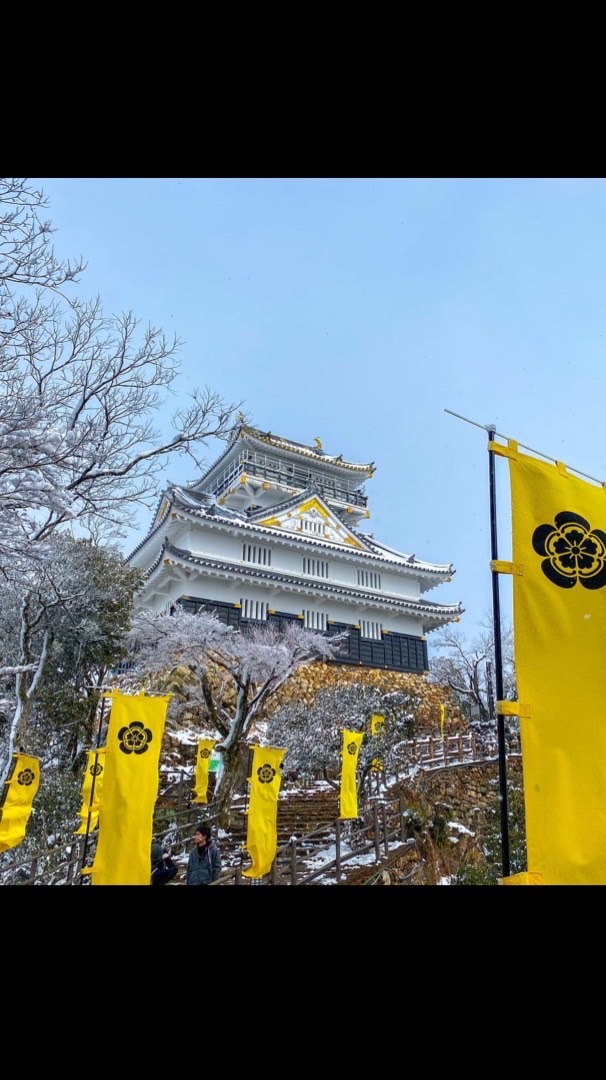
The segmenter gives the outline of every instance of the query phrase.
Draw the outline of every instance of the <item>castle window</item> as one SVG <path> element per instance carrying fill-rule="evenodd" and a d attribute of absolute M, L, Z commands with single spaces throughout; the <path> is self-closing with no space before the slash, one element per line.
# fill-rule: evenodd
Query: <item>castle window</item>
<path fill-rule="evenodd" d="M 302 529 L 303 531 L 317 535 L 324 535 L 325 530 L 323 521 L 319 521 L 312 519 L 304 519 L 302 521 Z"/>
<path fill-rule="evenodd" d="M 243 561 L 264 566 L 271 566 L 271 549 L 263 546 L 248 543 L 244 543 L 242 557 Z"/>
<path fill-rule="evenodd" d="M 382 623 L 375 621 L 361 620 L 360 626 L 361 630 L 361 637 L 374 640 L 381 640 L 382 636 Z"/>
<path fill-rule="evenodd" d="M 326 613 L 309 610 L 303 610 L 304 620 L 304 626 L 310 629 L 323 632 L 327 631 L 327 617 Z"/>
<path fill-rule="evenodd" d="M 317 559 L 313 558 L 303 557 L 303 574 L 314 577 L 327 578 L 329 577 L 329 565 L 327 561 Z"/>
<path fill-rule="evenodd" d="M 357 572 L 357 582 L 360 587 L 378 590 L 381 590 L 381 577 L 380 573 L 358 569 Z"/>
<path fill-rule="evenodd" d="M 241 599 L 241 610 L 242 618 L 263 621 L 267 619 L 268 609 L 268 603 L 266 602 L 248 599 Z"/>

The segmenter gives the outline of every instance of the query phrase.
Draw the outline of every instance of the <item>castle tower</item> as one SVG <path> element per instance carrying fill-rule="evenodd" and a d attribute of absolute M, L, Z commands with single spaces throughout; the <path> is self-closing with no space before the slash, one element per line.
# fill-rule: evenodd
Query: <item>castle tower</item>
<path fill-rule="evenodd" d="M 137 604 L 168 613 L 176 602 L 194 613 L 201 608 L 215 611 L 229 626 L 242 627 L 257 622 L 301 621 L 304 626 L 330 635 L 347 629 L 349 645 L 339 662 L 418 673 L 428 669 L 426 634 L 460 617 L 460 604 L 436 604 L 424 598 L 428 591 L 451 578 L 453 566 L 428 563 L 384 545 L 358 527 L 370 516 L 364 485 L 375 472 L 374 464 L 353 463 L 325 452 L 319 437 L 307 446 L 239 422 L 225 450 L 199 481 L 187 487 L 170 486 L 164 494 L 146 537 L 129 557 L 130 564 L 145 569 L 146 582 Z"/>

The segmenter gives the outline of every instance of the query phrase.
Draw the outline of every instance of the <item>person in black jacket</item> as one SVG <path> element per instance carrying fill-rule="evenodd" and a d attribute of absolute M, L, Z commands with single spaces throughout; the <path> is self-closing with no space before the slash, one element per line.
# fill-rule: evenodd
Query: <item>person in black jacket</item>
<path fill-rule="evenodd" d="M 178 868 L 171 858 L 169 853 L 165 852 L 161 843 L 153 840 L 151 850 L 151 885 L 161 885 L 166 884 L 176 876 Z"/>
<path fill-rule="evenodd" d="M 217 880 L 221 871 L 221 858 L 219 850 L 212 838 L 212 832 L 210 826 L 207 822 L 203 822 L 196 829 L 193 840 L 195 845 L 189 856 L 186 874 L 186 885 L 207 885 Z"/>

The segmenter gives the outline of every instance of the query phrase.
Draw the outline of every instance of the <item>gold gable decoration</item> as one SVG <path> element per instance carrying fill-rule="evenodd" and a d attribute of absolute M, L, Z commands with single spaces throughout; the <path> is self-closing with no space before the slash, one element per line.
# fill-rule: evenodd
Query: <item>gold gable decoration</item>
<path fill-rule="evenodd" d="M 349 529 L 338 518 L 325 508 L 316 496 L 312 496 L 291 510 L 279 516 L 275 514 L 258 522 L 259 526 L 282 528 L 291 533 L 294 522 L 298 531 L 302 530 L 306 514 L 312 510 L 323 519 L 326 528 L 331 528 L 336 535 L 332 537 L 325 533 L 317 538 L 328 543 L 341 543 L 364 550 L 364 545 L 349 533 Z M 310 538 L 313 538 L 313 534 L 309 533 Z M 286 525 L 287 518 L 290 523 Z"/>
<path fill-rule="evenodd" d="M 329 512 L 323 507 L 316 497 L 312 497 L 298 507 L 298 510 L 301 515 L 310 510 L 315 510 L 323 517 L 328 520 L 330 516 Z"/>

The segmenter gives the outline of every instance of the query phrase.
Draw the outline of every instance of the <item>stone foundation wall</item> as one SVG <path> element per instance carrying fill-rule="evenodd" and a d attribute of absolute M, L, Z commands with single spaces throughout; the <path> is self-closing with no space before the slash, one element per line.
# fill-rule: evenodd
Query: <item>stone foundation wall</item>
<path fill-rule="evenodd" d="M 450 735 L 468 731 L 468 724 L 448 688 L 429 682 L 427 676 L 359 666 L 354 668 L 318 662 L 297 670 L 285 684 L 268 703 L 266 716 L 270 715 L 276 708 L 294 698 L 311 705 L 320 690 L 354 684 L 371 685 L 386 693 L 398 690 L 407 691 L 419 697 L 419 703 L 415 710 L 415 737 L 440 734 L 441 711 L 440 706 L 443 702 L 447 705 L 444 733 Z"/>
<path fill-rule="evenodd" d="M 463 764 L 446 768 L 420 772 L 412 784 L 405 786 L 405 791 L 418 794 L 431 803 L 446 816 L 450 816 L 473 829 L 488 812 L 499 811 L 499 789 L 498 760 L 492 760 L 471 764 Z M 514 776 L 521 779 L 521 757 L 511 756 L 507 762 L 508 778 Z"/>

